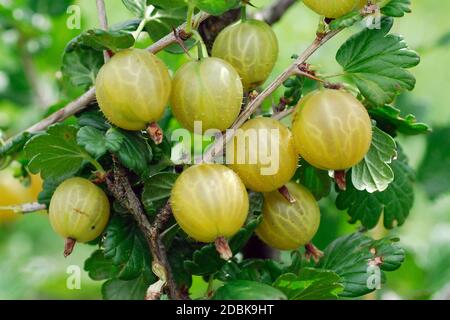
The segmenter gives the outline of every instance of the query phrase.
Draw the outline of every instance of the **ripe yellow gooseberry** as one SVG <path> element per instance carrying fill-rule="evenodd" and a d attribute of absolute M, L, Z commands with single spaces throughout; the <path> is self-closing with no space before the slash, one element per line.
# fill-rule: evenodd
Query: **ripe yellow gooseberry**
<path fill-rule="evenodd" d="M 305 5 L 317 13 L 328 18 L 338 18 L 356 9 L 361 9 L 367 2 L 367 0 L 304 0 Z"/>
<path fill-rule="evenodd" d="M 226 60 L 236 69 L 241 77 L 245 90 L 248 91 L 257 87 L 266 81 L 273 69 L 278 57 L 279 49 L 277 37 L 269 25 L 265 22 L 254 20 L 245 20 L 227 27 L 220 33 L 214 43 L 212 51 L 213 56 Z"/>
<path fill-rule="evenodd" d="M 282 250 L 293 250 L 309 243 L 317 232 L 320 222 L 320 209 L 314 197 L 309 190 L 304 187 L 293 182 L 289 182 L 286 186 L 291 196 L 297 201 L 290 203 L 280 192 L 276 191 L 264 194 L 263 218 L 261 223 L 256 230 L 256 233 L 260 239 L 271 247 Z"/>
<path fill-rule="evenodd" d="M 262 117 L 249 120 L 237 131 L 232 143 L 227 145 L 227 163 L 230 163 L 229 167 L 236 172 L 248 188 L 254 191 L 261 192 L 268 192 L 273 191 L 281 187 L 289 181 L 295 173 L 298 162 L 298 158 L 290 131 L 282 124 L 279 121 L 269 118 Z"/>
<path fill-rule="evenodd" d="M 243 97 L 243 90 L 242 83 L 238 74 L 230 64 L 223 60 L 216 58 L 205 58 L 198 61 L 192 61 L 185 64 L 178 70 L 173 80 L 173 90 L 171 98 L 172 109 L 175 117 L 184 127 L 191 131 L 194 131 L 194 121 L 201 121 L 203 131 L 210 129 L 217 129 L 222 131 L 230 127 L 240 113 Z"/>
<path fill-rule="evenodd" d="M 171 90 L 171 79 L 167 68 L 161 60 L 146 50 L 138 49 L 126 49 L 115 54 L 100 70 L 97 76 L 96 83 L 96 94 L 98 103 L 103 113 L 110 122 L 119 127 L 128 130 L 141 130 L 145 128 L 147 124 L 157 121 L 161 118 L 170 96 Z"/>
<path fill-rule="evenodd" d="M 248 195 L 244 185 L 236 174 L 230 169 L 222 165 L 216 164 L 199 164 L 191 167 L 186 170 L 179 176 L 172 189 L 170 201 L 175 218 L 179 225 L 189 236 L 198 241 L 208 243 L 212 242 L 221 237 L 228 238 L 234 235 L 244 224 L 248 215 L 249 203 Z"/>
<path fill-rule="evenodd" d="M 18 206 L 22 204 L 36 202 L 38 196 L 42 189 L 42 181 L 39 175 L 30 175 L 31 180 L 29 186 L 25 186 L 17 179 L 13 176 L 13 172 L 10 168 L 0 171 L 0 207 Z M 8 223 L 13 221 L 20 217 L 20 215 L 9 209 L 0 209 L 0 225 Z"/>
<path fill-rule="evenodd" d="M 110 215 L 110 205 L 107 197 L 103 190 L 88 180 L 83 178 L 76 177 L 66 180 L 57 187 L 51 199 L 49 210 L 49 217 L 51 225 L 55 232 L 64 238 L 71 241 L 86 242 L 93 240 L 101 234 L 106 226 Z M 70 254 L 71 248 L 66 248 L 65 255 Z"/>
<path fill-rule="evenodd" d="M 352 95 L 344 91 L 326 89 L 313 92 L 303 98 L 298 104 L 292 126 L 292 132 L 296 148 L 302 158 L 314 166 L 321 169 L 338 171 L 348 169 L 361 161 L 369 150 L 372 137 L 372 126 L 370 117 L 364 106 Z"/>

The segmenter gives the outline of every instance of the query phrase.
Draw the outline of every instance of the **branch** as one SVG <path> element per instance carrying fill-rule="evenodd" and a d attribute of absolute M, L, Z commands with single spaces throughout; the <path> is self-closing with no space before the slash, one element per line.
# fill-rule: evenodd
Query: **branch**
<path fill-rule="evenodd" d="M 268 97 L 291 76 L 297 73 L 297 69 L 306 62 L 309 57 L 314 53 L 325 43 L 341 31 L 341 29 L 333 31 L 326 34 L 319 34 L 311 45 L 282 73 L 263 91 L 253 100 L 251 101 L 240 115 L 231 128 L 227 131 L 225 135 L 220 136 L 206 153 L 203 159 L 204 162 L 211 162 L 217 155 L 221 155 L 223 152 L 224 146 L 234 137 L 236 130 L 242 126 L 264 101 Z"/>
<path fill-rule="evenodd" d="M 98 14 L 100 24 L 100 28 L 105 31 L 108 30 L 108 23 L 105 6 L 104 0 L 96 0 L 96 2 Z M 108 52 L 106 50 L 103 52 L 104 56 L 104 61 L 106 62 L 108 61 L 110 57 Z"/>
<path fill-rule="evenodd" d="M 33 202 L 35 203 L 27 203 L 18 205 L 6 206 L 0 206 L 0 217 L 1 215 L 1 211 L 4 210 L 11 210 L 15 212 L 23 214 L 32 213 L 44 210 L 48 209 L 47 208 L 46 204 L 41 204 L 37 202 Z"/>
<path fill-rule="evenodd" d="M 290 7 L 294 5 L 297 1 L 298 0 L 278 0 L 270 6 L 258 12 L 253 15 L 253 18 L 264 21 L 271 25 L 279 21 L 288 10 Z"/>
<path fill-rule="evenodd" d="M 153 259 L 152 266 L 153 271 L 167 286 L 170 298 L 178 300 L 185 297 L 178 288 L 173 276 L 166 252 L 160 234 L 171 217 L 171 210 L 166 206 L 158 213 L 153 224 L 150 223 L 143 209 L 141 202 L 134 192 L 130 182 L 125 171 L 113 156 L 114 165 L 113 174 L 113 178 L 108 177 L 106 181 L 108 189 L 112 194 L 133 216 L 148 243 Z"/>
<path fill-rule="evenodd" d="M 18 134 L 19 135 L 23 133 L 23 132 L 36 133 L 44 130 L 51 125 L 60 122 L 77 113 L 85 109 L 89 104 L 95 100 L 95 88 L 93 87 L 75 100 L 69 103 L 63 108 Z M 185 24 L 181 24 L 175 31 L 156 42 L 146 49 L 152 53 L 156 53 L 162 50 L 166 47 L 176 42 L 176 36 L 185 29 Z M 204 13 L 200 13 L 194 18 L 201 22 L 207 19 L 209 15 Z"/>

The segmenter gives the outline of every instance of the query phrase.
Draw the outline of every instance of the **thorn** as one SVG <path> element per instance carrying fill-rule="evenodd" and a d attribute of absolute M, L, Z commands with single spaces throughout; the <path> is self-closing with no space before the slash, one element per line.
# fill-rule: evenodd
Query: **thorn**
<path fill-rule="evenodd" d="M 187 56 L 191 59 L 193 59 L 193 58 L 190 54 L 188 49 L 185 44 L 184 41 L 190 38 L 190 34 L 189 36 L 184 30 L 178 30 L 175 28 L 173 28 L 174 37 L 176 42 L 183 50 Z"/>
<path fill-rule="evenodd" d="M 64 253 L 64 257 L 65 257 L 69 256 L 72 252 L 76 243 L 76 240 L 72 238 L 67 238 L 65 241 Z"/>
<path fill-rule="evenodd" d="M 290 203 L 292 204 L 296 202 L 296 200 L 290 193 L 287 187 L 286 186 L 282 186 L 282 187 L 278 189 L 279 193 Z"/>
<path fill-rule="evenodd" d="M 308 262 L 309 262 L 311 258 L 313 259 L 315 263 L 318 263 L 321 257 L 322 258 L 324 255 L 325 254 L 321 251 L 310 242 L 311 243 L 306 244 L 305 247 L 305 257 Z"/>
<path fill-rule="evenodd" d="M 230 248 L 227 240 L 223 237 L 218 237 L 215 241 L 215 246 L 218 253 L 219 253 L 221 258 L 227 261 L 231 259 L 233 256 L 232 252 Z"/>
<path fill-rule="evenodd" d="M 149 136 L 154 142 L 157 145 L 161 144 L 163 140 L 163 132 L 162 130 L 156 122 L 151 122 L 153 123 L 149 124 L 146 130 Z"/>
<path fill-rule="evenodd" d="M 334 174 L 334 178 L 339 190 L 344 191 L 346 190 L 346 174 L 345 170 L 341 170 L 339 171 L 335 171 Z"/>

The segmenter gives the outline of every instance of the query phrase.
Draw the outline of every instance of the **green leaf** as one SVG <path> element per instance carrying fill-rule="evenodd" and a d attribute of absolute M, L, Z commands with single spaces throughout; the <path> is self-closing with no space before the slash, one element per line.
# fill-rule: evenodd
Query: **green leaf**
<path fill-rule="evenodd" d="M 412 12 L 411 7 L 411 1 L 409 0 L 392 0 L 386 4 L 381 10 L 382 14 L 393 17 L 403 17 L 406 13 L 410 13 Z"/>
<path fill-rule="evenodd" d="M 87 88 L 94 85 L 97 74 L 104 62 L 103 53 L 91 49 L 79 47 L 69 52 L 64 52 L 61 70 L 64 77 L 69 80 L 72 85 L 84 88 Z"/>
<path fill-rule="evenodd" d="M 97 108 L 93 109 L 89 109 L 85 111 L 78 114 L 77 116 L 78 124 L 80 127 L 87 126 L 93 127 L 99 130 L 105 131 L 112 127 L 111 126 L 106 120 L 101 111 Z"/>
<path fill-rule="evenodd" d="M 120 30 L 111 30 L 107 31 L 100 29 L 91 29 L 84 32 L 77 37 L 73 39 L 69 43 L 66 48 L 66 53 L 69 53 L 81 48 L 91 48 L 98 51 L 109 50 L 113 51 L 117 51 L 120 49 L 126 49 L 132 47 L 134 44 L 135 40 L 132 34 L 128 32 Z"/>
<path fill-rule="evenodd" d="M 57 1 L 51 0 L 27 0 L 29 8 L 35 12 L 47 15 L 58 16 L 66 13 L 68 8 L 73 1 L 71 0 L 61 0 Z"/>
<path fill-rule="evenodd" d="M 162 172 L 152 176 L 145 181 L 144 188 L 142 195 L 142 202 L 147 211 L 150 211 L 151 214 L 155 214 L 160 208 L 164 206 L 167 200 L 170 196 L 171 191 L 174 184 L 179 175 L 174 173 L 166 172 Z"/>
<path fill-rule="evenodd" d="M 137 17 L 142 18 L 144 17 L 147 4 L 147 0 L 122 0 L 122 2 L 128 10 L 132 13 Z"/>
<path fill-rule="evenodd" d="M 15 136 L 4 144 L 0 146 L 0 159 L 5 156 L 12 155 L 21 151 L 26 143 L 28 142 L 33 135 L 28 132 L 24 132 Z"/>
<path fill-rule="evenodd" d="M 118 269 L 112 262 L 110 259 L 106 259 L 104 255 L 104 250 L 95 250 L 91 255 L 85 262 L 84 266 L 84 270 L 87 271 L 90 278 L 97 281 L 109 279 L 115 277 L 117 273 Z"/>
<path fill-rule="evenodd" d="M 344 291 L 339 294 L 342 297 L 358 297 L 369 293 L 375 290 L 379 285 L 385 281 L 385 276 L 384 271 L 394 271 L 400 267 L 405 258 L 404 250 L 395 243 L 398 239 L 385 238 L 380 240 L 374 240 L 360 233 L 355 233 L 341 237 L 332 242 L 324 251 L 324 256 L 320 261 L 317 267 L 322 269 L 331 270 L 341 277 L 341 282 L 344 287 Z"/>
<path fill-rule="evenodd" d="M 141 133 L 137 132 L 131 132 L 116 128 L 115 135 L 121 135 L 123 140 L 120 149 L 116 152 L 118 157 L 122 164 L 136 173 L 141 176 L 148 176 L 149 172 L 149 165 L 152 159 L 153 155 L 151 147 L 147 144 L 147 139 L 145 139 Z"/>
<path fill-rule="evenodd" d="M 337 299 L 339 294 L 343 291 L 343 285 L 340 283 L 341 279 L 337 274 L 332 271 L 308 268 L 303 268 L 298 275 L 291 273 L 281 275 L 274 283 L 273 286 L 286 294 L 289 300 L 324 300 Z"/>
<path fill-rule="evenodd" d="M 394 173 L 394 180 L 385 191 L 371 193 L 356 190 L 352 183 L 348 183 L 347 190 L 339 194 L 336 200 L 336 205 L 338 209 L 347 211 L 351 218 L 350 223 L 355 223 L 359 220 L 366 228 L 371 229 L 376 226 L 382 214 L 384 219 L 384 226 L 389 229 L 403 224 L 408 216 L 414 201 L 414 194 L 413 189 L 414 173 L 400 153 L 400 158 L 392 162 L 391 166 Z"/>
<path fill-rule="evenodd" d="M 235 280 L 227 283 L 223 286 L 219 288 L 216 292 L 213 297 L 214 300 L 287 300 L 287 298 L 282 292 L 275 288 L 265 284 L 257 282 L 244 280 Z"/>
<path fill-rule="evenodd" d="M 397 154 L 395 141 L 392 137 L 376 127 L 373 127 L 373 133 L 371 145 L 369 150 L 362 161 L 352 168 L 352 175 L 351 177 L 353 186 L 360 191 L 366 191 L 370 193 L 378 191 L 382 192 L 387 189 L 389 185 L 394 179 L 394 173 L 389 164 L 390 164 Z"/>
<path fill-rule="evenodd" d="M 51 179 L 55 181 L 61 181 L 72 176 L 80 170 L 86 163 L 86 161 L 92 161 L 91 157 L 82 147 L 78 145 L 76 140 L 77 128 L 61 124 L 57 124 L 50 127 L 45 134 L 34 136 L 25 146 L 25 155 L 29 161 L 28 168 L 34 174 L 40 173 L 43 179 Z"/>
<path fill-rule="evenodd" d="M 185 268 L 183 262 L 191 257 L 193 252 L 192 248 L 189 243 L 186 242 L 185 239 L 175 238 L 169 247 L 165 244 L 167 249 L 168 259 L 171 266 L 173 275 L 175 280 L 180 287 L 190 288 L 192 284 L 192 276 Z M 178 231 L 178 226 L 176 226 L 176 231 Z M 166 233 L 165 238 L 166 240 L 167 235 Z"/>
<path fill-rule="evenodd" d="M 423 184 L 423 188 L 431 199 L 434 199 L 450 190 L 450 140 L 450 127 L 444 127 L 440 128 L 436 128 L 427 138 L 427 146 L 424 157 L 418 169 L 418 180 Z"/>
<path fill-rule="evenodd" d="M 111 220 L 106 230 L 106 237 L 104 241 L 104 254 L 105 258 L 110 259 L 119 268 L 117 278 L 124 280 L 129 280 L 137 278 L 142 274 L 150 275 L 151 271 L 151 258 L 147 241 L 132 218 L 119 215 L 115 215 Z"/>
<path fill-rule="evenodd" d="M 206 12 L 212 15 L 218 16 L 226 12 L 227 11 L 236 7 L 239 5 L 241 0 L 193 0 L 196 2 L 196 6 L 201 10 Z"/>
<path fill-rule="evenodd" d="M 318 200 L 329 195 L 331 188 L 331 179 L 329 176 L 327 171 L 320 170 L 312 166 L 301 158 L 299 167 L 296 172 L 294 176 L 294 180 L 304 186 L 309 190 L 310 190 L 316 199 Z"/>
<path fill-rule="evenodd" d="M 412 90 L 415 86 L 416 81 L 414 77 L 407 69 L 419 65 L 420 59 L 417 53 L 409 49 L 403 38 L 398 35 L 388 34 L 392 27 L 393 22 L 392 18 L 386 18 L 382 20 L 382 25 L 381 29 L 366 29 L 348 39 L 341 47 L 336 56 L 336 60 L 344 69 L 347 76 L 352 79 L 362 94 L 370 104 L 380 107 L 390 103 L 395 99 L 396 95 L 406 90 Z"/>
<path fill-rule="evenodd" d="M 388 123 L 394 130 L 407 135 L 415 135 L 427 133 L 431 132 L 431 128 L 427 124 L 423 123 L 418 123 L 415 116 L 411 114 L 407 115 L 404 119 L 401 115 L 401 111 L 395 107 L 388 105 L 377 108 L 371 108 L 368 110 L 372 118 L 374 118 L 377 122 Z"/>
<path fill-rule="evenodd" d="M 271 285 L 276 278 L 282 273 L 282 268 L 273 260 L 256 260 L 252 259 L 250 260 L 245 260 L 239 263 L 234 261 L 230 261 L 224 265 L 218 272 L 215 276 L 215 278 L 225 282 L 237 280 L 247 280 L 254 281 Z"/>
<path fill-rule="evenodd" d="M 77 138 L 78 144 L 82 146 L 91 154 L 98 158 L 106 153 L 108 150 L 112 152 L 117 152 L 121 148 L 124 138 L 123 136 L 117 129 L 113 128 L 110 129 L 105 133 L 93 127 L 88 126 L 84 126 L 79 130 L 77 134 Z"/>
<path fill-rule="evenodd" d="M 170 9 L 182 7 L 187 6 L 187 1 L 185 0 L 147 0 L 147 3 L 158 7 L 166 9 Z"/>
<path fill-rule="evenodd" d="M 200 249 L 194 252 L 192 259 L 184 262 L 185 267 L 191 274 L 200 275 L 209 275 L 214 273 L 220 269 L 225 264 L 225 260 L 221 259 L 215 248 L 214 244 L 209 244 L 204 246 Z M 229 241 L 229 245 L 233 253 L 234 254 L 238 253 L 246 244 L 261 221 L 262 217 L 260 216 L 249 221 L 246 226 L 240 229 L 236 235 Z"/>
<path fill-rule="evenodd" d="M 43 182 L 42 191 L 39 193 L 38 198 L 38 202 L 42 204 L 49 206 L 51 198 L 52 198 L 54 192 L 59 185 L 59 181 L 57 180 L 55 181 L 51 179 L 45 179 Z"/>
<path fill-rule="evenodd" d="M 154 10 L 149 18 L 148 22 L 146 24 L 145 29 L 149 35 L 151 39 L 155 42 L 159 40 L 172 32 L 174 28 L 178 27 L 180 25 L 186 20 L 187 9 L 182 7 L 181 8 L 162 10 Z M 164 50 L 170 53 L 176 54 L 180 54 L 184 53 L 184 49 L 178 44 L 172 44 L 167 47 Z M 195 39 L 189 39 L 184 42 L 187 49 L 192 48 L 195 44 Z"/>
<path fill-rule="evenodd" d="M 259 214 L 261 213 L 263 209 L 264 199 L 263 194 L 261 193 L 250 191 L 249 194 L 249 214 L 252 215 Z"/>
<path fill-rule="evenodd" d="M 132 280 L 126 281 L 115 278 L 109 280 L 104 283 L 102 287 L 102 293 L 103 299 L 108 300 L 144 300 L 148 288 L 152 282 L 150 281 L 142 275 L 137 278 Z"/>

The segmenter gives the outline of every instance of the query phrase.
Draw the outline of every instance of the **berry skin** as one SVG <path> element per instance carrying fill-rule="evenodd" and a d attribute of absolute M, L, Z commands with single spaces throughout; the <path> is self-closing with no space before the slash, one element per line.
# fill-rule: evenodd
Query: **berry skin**
<path fill-rule="evenodd" d="M 304 187 L 293 182 L 289 182 L 286 186 L 289 192 L 296 202 L 291 204 L 277 191 L 264 194 L 263 218 L 261 223 L 257 228 L 256 233 L 261 240 L 271 247 L 281 250 L 294 250 L 309 243 L 317 232 L 320 222 L 320 209 L 314 197 L 309 190 Z"/>
<path fill-rule="evenodd" d="M 243 90 L 241 81 L 238 74 L 230 64 L 223 60 L 216 58 L 205 58 L 199 61 L 191 61 L 182 66 L 177 72 L 173 80 L 173 91 L 171 99 L 172 110 L 177 120 L 186 128 L 191 131 L 194 131 L 194 121 L 201 121 L 203 131 L 210 129 L 218 129 L 222 131 L 230 127 L 240 113 L 243 97 Z"/>
<path fill-rule="evenodd" d="M 338 171 L 347 169 L 359 163 L 364 157 L 370 148 L 372 136 L 372 124 L 368 113 L 364 106 L 352 95 L 344 91 L 326 89 L 313 92 L 303 98 L 298 104 L 292 126 L 292 132 L 297 152 L 310 164 L 321 169 Z"/>
<path fill-rule="evenodd" d="M 234 235 L 244 224 L 248 215 L 249 203 L 248 195 L 244 185 L 236 174 L 230 169 L 222 165 L 214 164 L 202 164 L 195 165 L 185 170 L 178 178 L 172 190 L 170 201 L 175 218 L 179 225 L 189 236 L 198 241 L 208 243 L 213 242 L 218 238 L 223 237 L 228 238 Z"/>
<path fill-rule="evenodd" d="M 112 123 L 118 127 L 128 130 L 142 130 L 150 123 L 157 121 L 160 119 L 168 102 L 171 91 L 171 79 L 167 68 L 160 59 L 145 50 L 139 49 L 126 49 L 115 54 L 100 70 L 97 76 L 96 83 L 96 94 L 98 103 L 105 117 Z"/>
<path fill-rule="evenodd" d="M 233 140 L 234 144 L 227 145 L 227 156 L 233 157 L 228 162 L 230 166 L 241 178 L 247 188 L 257 192 L 268 192 L 276 190 L 288 182 L 293 176 L 297 168 L 298 158 L 289 129 L 276 120 L 262 117 L 247 121 L 240 129 L 235 136 Z M 253 137 L 253 142 L 249 141 Z"/>
<path fill-rule="evenodd" d="M 304 0 L 305 5 L 317 13 L 328 18 L 337 18 L 341 17 L 350 12 L 354 10 L 363 8 L 366 4 L 368 0 Z"/>
<path fill-rule="evenodd" d="M 79 242 L 87 242 L 95 239 L 102 233 L 107 224 L 110 214 L 110 205 L 107 197 L 102 190 L 87 179 L 75 177 L 65 181 L 57 187 L 52 197 L 49 208 L 49 217 L 51 225 L 55 232 L 64 238 L 75 240 Z"/>
<path fill-rule="evenodd" d="M 226 60 L 236 69 L 241 77 L 245 91 L 251 90 L 261 85 L 266 81 L 273 69 L 278 57 L 279 49 L 277 37 L 269 25 L 264 22 L 255 20 L 247 20 L 244 22 L 239 22 L 224 29 L 218 36 L 214 43 L 212 51 L 213 56 Z"/>

